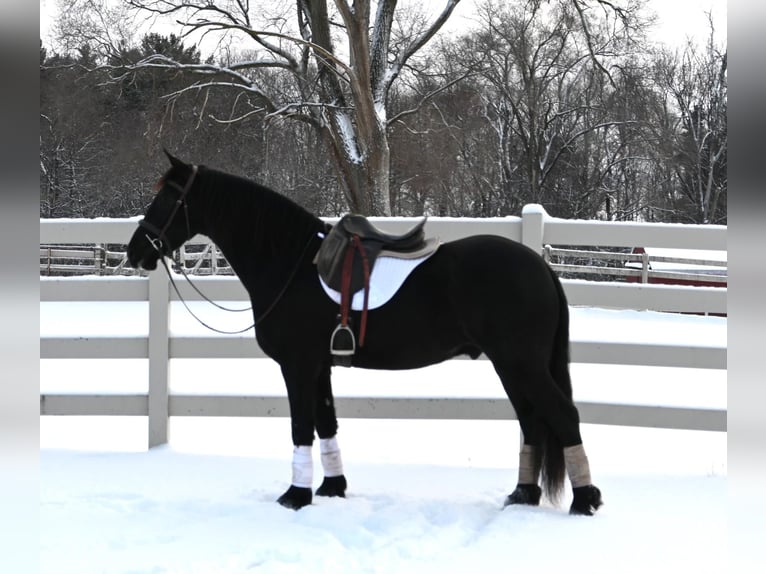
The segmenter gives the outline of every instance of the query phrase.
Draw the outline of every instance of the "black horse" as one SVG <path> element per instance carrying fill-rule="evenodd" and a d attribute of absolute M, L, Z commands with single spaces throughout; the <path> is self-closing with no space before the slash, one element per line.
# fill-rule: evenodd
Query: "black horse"
<path fill-rule="evenodd" d="M 560 282 L 541 257 L 526 246 L 502 237 L 482 235 L 445 243 L 416 269 L 390 302 L 369 312 L 366 342 L 353 356 L 353 366 L 374 369 L 410 369 L 437 363 L 462 354 L 476 359 L 483 352 L 491 361 L 516 412 L 525 439 L 520 450 L 518 484 L 504 504 L 539 504 L 543 488 L 550 501 L 557 502 L 567 472 L 574 490 L 570 513 L 592 515 L 602 503 L 600 491 L 592 483 L 579 429 L 579 414 L 573 401 L 569 370 L 569 309 Z M 168 154 L 171 166 L 157 184 L 157 194 L 127 246 L 130 265 L 153 271 L 159 261 L 197 234 L 206 235 L 220 248 L 250 295 L 256 321 L 255 336 L 262 350 L 280 365 L 287 389 L 294 443 L 292 484 L 278 500 L 285 507 L 297 509 L 312 503 L 312 445 L 317 432 L 325 478 L 315 494 L 322 496 L 344 496 L 347 486 L 336 438 L 337 422 L 331 386 L 331 357 L 328 342 L 337 323 L 338 305 L 330 300 L 321 287 L 313 260 L 329 225 L 286 198 L 254 182 L 203 166 L 189 165 Z"/>

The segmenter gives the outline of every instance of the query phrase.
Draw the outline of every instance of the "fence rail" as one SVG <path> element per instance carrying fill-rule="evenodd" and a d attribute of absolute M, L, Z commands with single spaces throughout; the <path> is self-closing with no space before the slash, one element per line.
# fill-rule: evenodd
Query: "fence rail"
<path fill-rule="evenodd" d="M 650 255 L 643 253 L 624 253 L 612 251 L 596 251 L 585 249 L 556 248 L 545 244 L 542 257 L 561 275 L 592 275 L 603 280 L 612 280 L 630 276 L 643 283 L 661 279 L 694 282 L 701 282 L 726 285 L 727 279 L 727 261 L 702 259 L 691 257 L 669 257 Z M 125 246 L 118 250 L 109 250 L 98 244 L 88 246 L 40 245 L 40 274 L 46 276 L 107 275 L 142 275 L 140 271 L 128 266 Z M 174 255 L 175 268 L 182 268 L 187 274 L 200 276 L 211 275 L 234 275 L 233 271 L 223 255 L 213 243 L 193 243 L 182 246 Z M 652 263 L 674 263 L 688 266 L 689 270 L 672 272 L 653 269 Z M 571 263 L 566 261 L 582 261 L 587 259 L 588 263 Z M 708 267 L 704 270 L 691 270 L 695 267 Z M 593 262 L 605 262 L 599 266 Z"/>
<path fill-rule="evenodd" d="M 654 282 L 660 280 L 683 281 L 691 283 L 697 282 L 725 286 L 728 280 L 727 271 L 727 261 L 700 258 L 692 256 L 684 257 L 673 257 L 653 255 L 646 253 L 624 253 L 609 251 L 597 251 L 582 249 L 554 248 L 550 245 L 544 245 L 543 257 L 559 275 L 594 275 L 600 278 L 628 277 L 642 283 Z M 663 271 L 655 269 L 651 266 L 658 263 L 672 263 L 688 268 L 682 271 Z M 562 260 L 588 260 L 588 263 L 563 263 Z M 605 261 L 606 265 L 594 265 L 593 262 Z"/>
<path fill-rule="evenodd" d="M 131 276 L 41 277 L 40 301 L 148 301 L 148 335 L 119 337 L 41 336 L 40 349 L 42 359 L 149 358 L 149 393 L 144 395 L 82 394 L 41 394 L 40 409 L 41 415 L 115 415 L 148 416 L 150 446 L 166 443 L 169 416 L 287 416 L 287 403 L 285 398 L 258 396 L 178 395 L 168 392 L 168 365 L 171 358 L 231 358 L 264 356 L 251 335 L 238 337 L 202 336 L 172 336 L 169 330 L 168 312 L 170 304 L 178 299 L 162 271 Z M 642 246 L 726 251 L 726 227 L 701 225 L 621 223 L 564 220 L 548 217 L 540 206 L 526 206 L 521 217 L 481 219 L 430 218 L 425 231 L 446 241 L 469 235 L 487 233 L 505 236 L 525 243 L 542 254 L 546 245 L 625 247 Z M 564 279 L 564 286 L 571 305 L 694 313 L 726 314 L 726 287 L 689 287 L 619 282 L 604 282 Z M 572 362 L 646 365 L 726 369 L 726 346 L 702 346 L 680 341 L 671 345 L 664 345 L 572 340 Z M 434 397 L 426 399 L 402 398 L 338 398 L 337 405 L 340 416 L 376 418 L 444 418 L 492 419 L 515 417 L 509 403 L 503 400 Z M 726 431 L 726 410 L 599 403 L 578 403 L 583 422 Z M 135 228 L 137 218 L 114 220 L 40 220 L 40 245 L 123 245 Z M 209 297 L 221 301 L 247 301 L 247 293 L 236 278 L 211 273 L 197 280 Z M 379 218 L 375 223 L 391 232 L 404 231 L 412 220 Z M 210 255 L 205 238 L 195 238 L 189 250 L 199 259 Z M 183 297 L 193 301 L 200 297 L 185 284 L 179 284 Z"/>

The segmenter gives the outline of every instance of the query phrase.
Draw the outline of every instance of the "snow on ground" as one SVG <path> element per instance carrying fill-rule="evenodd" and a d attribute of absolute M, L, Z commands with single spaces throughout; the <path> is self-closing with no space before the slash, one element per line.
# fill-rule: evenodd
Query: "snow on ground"
<path fill-rule="evenodd" d="M 590 573 L 639 572 L 723 572 L 726 556 L 725 477 L 704 473 L 672 476 L 652 467 L 636 473 L 624 472 L 612 465 L 592 464 L 607 503 L 595 518 L 569 517 L 563 508 L 500 508 L 512 484 L 512 468 L 476 468 L 439 465 L 357 462 L 347 453 L 348 499 L 322 499 L 296 513 L 273 502 L 285 486 L 290 461 L 263 457 L 198 455 L 165 448 L 147 453 L 91 453 L 44 450 L 41 457 L 41 571 L 45 573 L 172 573 L 321 572 L 362 573 L 455 572 L 562 571 Z M 397 436 L 403 449 L 410 437 Z"/>
<path fill-rule="evenodd" d="M 515 484 L 519 435 L 516 421 L 341 420 L 339 437 L 350 487 L 346 500 L 316 498 L 313 505 L 295 513 L 273 502 L 289 483 L 291 449 L 289 419 L 171 419 L 170 445 L 147 452 L 145 417 L 45 417 L 41 418 L 40 559 L 42 573 L 176 574 L 274 572 L 390 573 L 548 571 L 556 569 L 578 573 L 723 572 L 726 564 L 726 433 L 582 425 L 595 483 L 603 490 L 605 505 L 595 518 L 568 517 L 569 491 L 558 507 L 502 509 L 502 501 Z M 726 407 L 726 371 L 574 364 L 572 370 L 576 399 Z M 488 361 L 452 361 L 426 369 L 394 373 L 335 369 L 335 394 L 427 395 L 502 396 L 502 390 Z M 573 309 L 572 338 L 615 336 L 660 341 L 684 340 L 726 344 L 726 319 L 615 311 Z M 175 360 L 171 363 L 171 387 L 174 392 L 250 392 L 284 394 L 277 367 L 268 360 L 242 359 L 233 361 Z M 82 361 L 42 360 L 41 387 L 44 392 L 104 390 L 114 392 L 146 390 L 146 360 Z M 143 328 L 129 304 L 110 305 L 110 313 L 85 312 L 74 327 L 60 322 L 84 310 L 76 304 L 41 303 L 41 332 L 140 333 Z M 186 332 L 187 318 L 175 312 L 171 328 Z M 316 484 L 322 475 L 315 452 Z"/>
<path fill-rule="evenodd" d="M 570 572 L 722 572 L 726 558 L 726 521 L 725 434 L 586 426 L 583 430 L 596 482 L 603 491 L 606 504 L 592 519 L 567 516 L 568 493 L 559 507 L 501 509 L 502 500 L 514 486 L 517 437 L 513 422 L 342 421 L 341 440 L 350 485 L 347 500 L 315 499 L 314 505 L 295 513 L 274 503 L 289 481 L 289 421 L 282 419 L 206 422 L 182 420 L 173 430 L 171 446 L 147 452 L 113 452 L 44 448 L 41 457 L 41 571 L 45 573 L 85 573 L 408 572 L 502 572 L 535 568 L 545 572 L 564 569 Z M 93 420 L 88 435 L 126 432 L 118 420 L 107 424 Z"/>

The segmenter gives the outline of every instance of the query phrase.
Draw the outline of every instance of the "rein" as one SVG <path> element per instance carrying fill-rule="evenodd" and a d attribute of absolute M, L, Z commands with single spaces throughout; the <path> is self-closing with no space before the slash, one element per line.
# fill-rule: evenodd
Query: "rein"
<path fill-rule="evenodd" d="M 196 315 L 191 309 L 186 301 L 182 296 L 164 256 L 161 253 L 160 260 L 166 272 L 170 282 L 176 294 L 189 314 L 203 326 L 212 331 L 220 334 L 231 335 L 240 334 L 248 331 L 254 328 L 259 321 L 256 321 L 248 327 L 237 331 L 227 331 L 215 328 L 205 322 Z M 183 276 L 198 294 L 206 301 L 218 308 L 230 312 L 237 312 L 248 311 L 253 308 L 233 309 L 226 308 L 216 303 L 203 294 L 199 289 L 191 280 L 185 272 L 182 267 L 179 267 Z"/>
<path fill-rule="evenodd" d="M 174 279 L 165 259 L 164 255 L 160 252 L 160 260 L 167 274 L 171 284 L 177 296 L 191 316 L 195 318 L 199 323 L 210 330 L 220 334 L 231 335 L 240 334 L 255 328 L 265 320 L 277 306 L 286 292 L 295 277 L 314 237 L 313 234 L 306 243 L 295 265 L 283 286 L 272 302 L 262 314 L 249 327 L 235 331 L 227 331 L 218 329 L 207 324 L 192 311 L 183 297 Z M 183 267 L 179 267 L 182 275 L 197 293 L 206 301 L 220 309 L 229 312 L 237 312 L 250 311 L 252 307 L 240 309 L 231 309 L 223 306 L 213 301 L 208 297 L 193 283 Z"/>

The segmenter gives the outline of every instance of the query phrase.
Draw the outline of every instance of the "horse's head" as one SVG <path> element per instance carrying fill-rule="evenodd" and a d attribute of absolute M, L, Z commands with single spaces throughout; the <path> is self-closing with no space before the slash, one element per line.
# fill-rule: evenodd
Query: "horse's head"
<path fill-rule="evenodd" d="M 132 267 L 154 270 L 161 256 L 168 256 L 196 233 L 195 218 L 190 214 L 189 199 L 195 183 L 198 169 L 196 165 L 187 164 L 165 152 L 171 164 L 170 168 L 155 186 L 157 193 L 129 242 L 127 250 L 128 260 Z"/>

